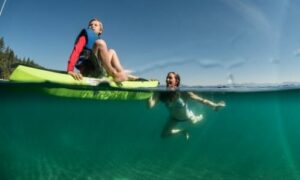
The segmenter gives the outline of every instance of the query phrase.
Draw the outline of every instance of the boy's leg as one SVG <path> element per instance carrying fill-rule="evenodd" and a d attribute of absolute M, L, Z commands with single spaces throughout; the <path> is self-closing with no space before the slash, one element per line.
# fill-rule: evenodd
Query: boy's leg
<path fill-rule="evenodd" d="M 112 66 L 116 71 L 115 78 L 115 80 L 120 81 L 128 80 L 128 77 L 124 70 L 124 69 L 121 64 L 119 58 L 117 54 L 114 49 L 110 49 L 108 50 L 110 61 L 110 62 Z"/>
<path fill-rule="evenodd" d="M 89 59 L 90 63 L 91 61 L 92 69 L 93 73 L 95 77 L 100 77 L 107 76 L 107 74 L 104 68 L 101 64 L 101 63 L 98 59 L 94 53 L 92 53 Z"/>
<path fill-rule="evenodd" d="M 108 74 L 113 76 L 117 81 L 122 81 L 127 80 L 127 76 L 125 72 L 115 51 L 113 50 L 109 50 L 104 40 L 97 40 L 94 46 L 94 52 L 101 61 Z"/>
<path fill-rule="evenodd" d="M 97 63 L 97 59 L 91 58 L 89 59 L 85 59 L 81 60 L 80 64 L 76 65 L 76 67 L 80 72 L 83 76 L 87 77 L 91 77 L 100 78 L 104 76 L 105 76 L 105 72 L 101 67 L 101 65 Z"/>

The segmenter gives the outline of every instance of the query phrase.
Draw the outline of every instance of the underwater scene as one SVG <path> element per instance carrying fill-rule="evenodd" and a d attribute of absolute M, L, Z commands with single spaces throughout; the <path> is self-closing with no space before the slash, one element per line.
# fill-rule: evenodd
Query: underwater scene
<path fill-rule="evenodd" d="M 0 180 L 300 180 L 300 22 L 300 0 L 194 0 L 184 1 L 166 0 L 162 1 L 140 0 L 92 0 L 88 1 L 52 0 L 0 0 Z"/>
<path fill-rule="evenodd" d="M 179 91 L 191 91 L 213 101 L 224 101 L 226 106 L 216 111 L 193 101 L 187 102 L 194 113 L 203 115 L 203 120 L 196 124 L 185 122 L 177 123 L 178 127 L 187 129 L 190 135 L 189 139 L 179 135 L 161 139 L 161 133 L 164 126 L 169 117 L 168 111 L 164 104 L 160 102 L 153 108 L 149 109 L 147 94 L 158 93 L 166 90 L 162 88 L 134 90 L 127 90 L 131 93 L 144 93 L 145 98 L 124 100 L 112 99 L 103 100 L 68 97 L 62 97 L 36 90 L 44 88 L 31 85 L 12 85 L 7 82 L 0 82 L 0 89 L 0 179 L 6 180 L 15 179 L 106 179 L 119 180 L 158 179 L 289 179 L 300 179 L 300 130 L 300 91 L 298 87 L 290 88 L 270 87 L 266 88 L 252 87 L 215 87 L 211 88 L 197 87 L 189 87 L 183 88 Z M 106 88 L 96 91 L 110 91 Z"/>

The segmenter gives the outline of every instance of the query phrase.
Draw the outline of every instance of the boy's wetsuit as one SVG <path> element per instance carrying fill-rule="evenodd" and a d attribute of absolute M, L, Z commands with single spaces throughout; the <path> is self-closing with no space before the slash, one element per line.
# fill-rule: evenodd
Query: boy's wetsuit
<path fill-rule="evenodd" d="M 104 71 L 99 62 L 93 51 L 93 46 L 96 40 L 100 39 L 100 37 L 90 29 L 83 29 L 78 36 L 76 40 L 74 48 L 69 58 L 67 71 L 74 71 L 74 67 L 75 67 L 80 70 L 80 71 L 83 76 L 98 77 L 102 76 L 104 75 Z"/>

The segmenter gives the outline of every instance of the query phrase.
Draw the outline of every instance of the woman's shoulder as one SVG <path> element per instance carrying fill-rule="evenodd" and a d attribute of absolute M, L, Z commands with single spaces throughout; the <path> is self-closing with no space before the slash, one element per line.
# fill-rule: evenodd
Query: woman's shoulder
<path fill-rule="evenodd" d="M 182 98 L 186 99 L 191 96 L 190 92 L 183 91 L 185 92 L 180 92 L 180 97 L 182 97 Z"/>

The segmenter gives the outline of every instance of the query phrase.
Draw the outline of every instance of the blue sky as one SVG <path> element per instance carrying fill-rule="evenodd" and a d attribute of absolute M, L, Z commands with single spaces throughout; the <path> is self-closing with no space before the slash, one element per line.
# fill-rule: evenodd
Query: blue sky
<path fill-rule="evenodd" d="M 35 60 L 40 65 L 53 69 L 66 70 L 67 62 L 77 35 L 82 28 L 86 27 L 89 20 L 94 17 L 101 19 L 104 25 L 104 32 L 102 36 L 109 46 L 117 51 L 124 67 L 131 70 L 137 75 L 152 79 L 159 79 L 163 84 L 166 73 L 170 71 L 177 71 L 182 75 L 182 83 L 188 85 L 209 85 L 233 83 L 263 83 L 300 82 L 300 25 L 299 21 L 300 13 L 300 0 L 294 0 L 159 0 L 73 0 L 28 0 L 24 1 L 8 0 L 0 0 L 1 7 L 0 24 L 0 36 L 4 37 L 6 44 L 13 49 L 20 58 L 29 57 Z"/>

